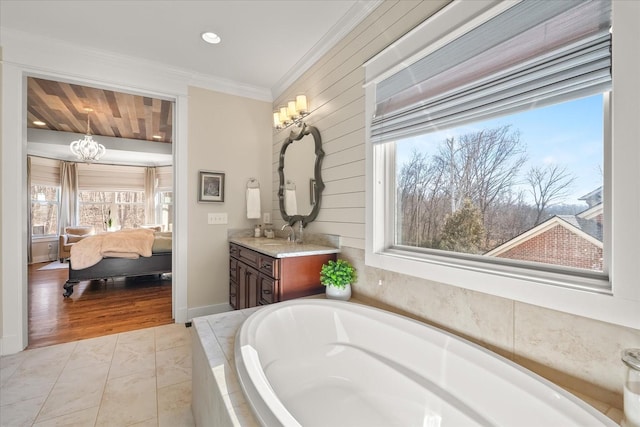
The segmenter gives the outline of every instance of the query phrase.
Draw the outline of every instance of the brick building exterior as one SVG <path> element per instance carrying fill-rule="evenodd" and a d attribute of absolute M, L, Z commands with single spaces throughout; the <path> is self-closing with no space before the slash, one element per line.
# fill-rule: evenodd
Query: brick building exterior
<path fill-rule="evenodd" d="M 588 209 L 576 215 L 557 215 L 486 253 L 485 256 L 490 256 L 578 268 L 599 271 L 603 271 L 603 208 L 600 188 L 582 198 L 589 205 Z"/>

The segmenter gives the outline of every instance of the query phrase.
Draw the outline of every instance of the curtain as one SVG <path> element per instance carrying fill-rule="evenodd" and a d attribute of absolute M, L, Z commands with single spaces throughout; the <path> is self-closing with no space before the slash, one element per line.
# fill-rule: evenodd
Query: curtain
<path fill-rule="evenodd" d="M 155 224 L 155 202 L 156 180 L 156 167 L 146 167 L 145 170 L 144 193 L 145 195 L 145 220 L 146 224 Z"/>
<path fill-rule="evenodd" d="M 28 240 L 27 249 L 27 254 L 28 264 L 31 264 L 33 262 L 32 247 L 32 208 L 31 179 L 31 157 L 27 155 L 27 191 L 29 195 L 27 199 L 28 206 L 27 227 L 27 236 Z"/>
<path fill-rule="evenodd" d="M 60 184 L 61 188 L 59 212 L 59 226 L 60 234 L 64 234 L 65 227 L 70 226 L 77 225 L 78 199 L 78 173 L 77 164 L 73 162 L 60 162 Z"/>

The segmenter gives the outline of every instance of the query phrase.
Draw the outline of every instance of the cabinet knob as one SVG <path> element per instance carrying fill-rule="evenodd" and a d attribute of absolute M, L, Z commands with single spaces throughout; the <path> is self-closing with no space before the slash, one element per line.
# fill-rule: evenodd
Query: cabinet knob
<path fill-rule="evenodd" d="M 264 289 L 262 292 L 264 293 L 262 294 L 267 294 L 267 295 L 272 293 L 272 291 L 268 289 Z"/>

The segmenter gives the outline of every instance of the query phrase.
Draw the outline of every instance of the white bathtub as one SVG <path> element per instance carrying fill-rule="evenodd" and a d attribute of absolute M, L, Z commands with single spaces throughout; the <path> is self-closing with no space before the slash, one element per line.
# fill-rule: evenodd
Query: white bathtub
<path fill-rule="evenodd" d="M 235 345 L 236 369 L 247 400 L 258 420 L 263 426 L 403 426 L 536 426 L 558 427 L 579 426 L 615 426 L 615 423 L 582 401 L 533 373 L 492 352 L 440 330 L 398 315 L 353 303 L 325 300 L 294 300 L 264 307 L 250 316 L 238 332 Z"/>

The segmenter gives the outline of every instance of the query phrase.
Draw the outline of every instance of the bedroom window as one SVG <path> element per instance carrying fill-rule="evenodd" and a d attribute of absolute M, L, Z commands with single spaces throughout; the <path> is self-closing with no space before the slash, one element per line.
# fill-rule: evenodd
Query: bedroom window
<path fill-rule="evenodd" d="M 59 187 L 47 185 L 39 185 L 35 184 L 31 186 L 31 216 L 32 236 L 36 238 L 58 235 L 58 217 L 59 195 Z"/>
<path fill-rule="evenodd" d="M 79 191 L 79 224 L 86 225 L 92 225 L 98 230 L 102 230 L 107 231 L 109 222 L 111 220 L 111 229 L 135 228 L 145 223 L 144 206 L 144 191 Z"/>
<path fill-rule="evenodd" d="M 163 225 L 163 230 L 172 231 L 173 227 L 174 216 L 173 199 L 173 191 L 157 191 L 156 218 L 156 223 Z"/>

